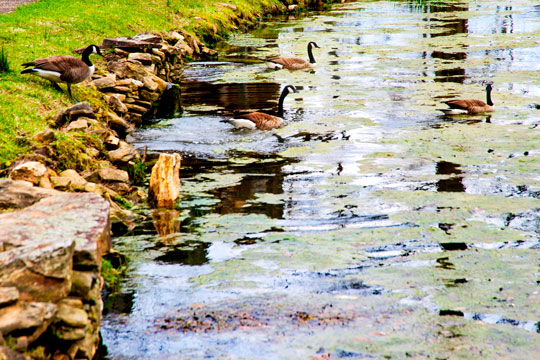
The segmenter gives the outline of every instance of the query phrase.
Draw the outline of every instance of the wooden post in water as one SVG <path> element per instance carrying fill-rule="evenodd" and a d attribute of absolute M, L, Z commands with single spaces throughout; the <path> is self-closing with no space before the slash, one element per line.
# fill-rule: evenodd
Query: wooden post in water
<path fill-rule="evenodd" d="M 153 167 L 151 173 L 149 191 L 149 199 L 155 203 L 157 207 L 162 207 L 171 208 L 174 204 L 175 200 L 180 196 L 180 180 L 179 173 L 181 162 L 181 156 L 178 154 L 168 154 L 162 153 L 156 163 Z"/>

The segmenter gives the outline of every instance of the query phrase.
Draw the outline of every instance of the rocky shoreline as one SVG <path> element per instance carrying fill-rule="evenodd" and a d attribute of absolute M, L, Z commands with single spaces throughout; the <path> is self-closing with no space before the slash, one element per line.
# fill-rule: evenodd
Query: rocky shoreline
<path fill-rule="evenodd" d="M 8 180 L 0 180 L 0 220 L 4 226 L 0 231 L 0 359 L 93 359 L 100 344 L 99 330 L 101 321 L 103 279 L 101 275 L 102 256 L 111 251 L 111 237 L 131 229 L 138 216 L 128 209 L 134 204 L 147 203 L 147 190 L 139 178 L 144 176 L 144 154 L 140 154 L 126 140 L 128 134 L 147 119 L 171 117 L 181 112 L 179 84 L 186 58 L 215 58 L 218 54 L 194 36 L 177 29 L 165 33 L 150 32 L 127 38 L 104 39 L 100 47 L 108 52 L 105 56 L 105 66 L 101 66 L 88 84 L 99 96 L 98 106 L 83 101 L 60 111 L 54 119 L 49 119 L 50 128 L 33 135 L 33 152 L 20 157 L 8 168 Z M 56 139 L 74 133 L 85 143 L 83 148 L 58 149 Z M 309 4 L 297 2 L 267 9 L 268 13 L 276 14 Z M 77 159 L 73 165 L 62 157 L 62 151 Z M 242 25 L 242 19 L 238 17 L 232 20 Z"/>
<path fill-rule="evenodd" d="M 0 247 L 0 359 L 93 359 L 100 344 L 99 332 L 103 305 L 101 294 L 104 285 L 101 270 L 102 257 L 111 250 L 110 238 L 131 228 L 137 215 L 126 208 L 125 203 L 135 204 L 147 201 L 147 192 L 144 186 L 134 186 L 133 168 L 142 161 L 141 156 L 126 140 L 127 135 L 147 118 L 170 117 L 181 111 L 179 87 L 173 83 L 179 80 L 186 55 L 215 56 L 215 52 L 193 37 L 174 31 L 165 35 L 141 34 L 131 38 L 105 39 L 101 47 L 113 50 L 105 56 L 106 66 L 92 78 L 88 85 L 98 90 L 104 99 L 104 107 L 95 107 L 84 101 L 62 110 L 50 122 L 51 128 L 35 134 L 33 138 L 38 145 L 31 154 L 20 157 L 9 167 L 8 180 L 0 180 L 0 210 L 10 210 L 1 214 Z M 87 169 L 67 169 L 57 172 L 60 167 L 55 157 L 54 140 L 66 133 L 79 133 L 90 138 L 85 149 L 73 149 L 94 166 Z"/>

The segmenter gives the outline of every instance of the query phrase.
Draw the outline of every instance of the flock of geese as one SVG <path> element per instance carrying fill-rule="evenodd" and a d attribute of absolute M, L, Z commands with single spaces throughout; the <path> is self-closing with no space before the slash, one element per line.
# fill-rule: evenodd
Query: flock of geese
<path fill-rule="evenodd" d="M 25 68 L 20 74 L 31 74 L 50 81 L 57 90 L 62 91 L 58 83 L 66 83 L 69 96 L 74 101 L 71 91 L 71 85 L 84 81 L 93 75 L 95 68 L 90 59 L 90 55 L 94 54 L 104 56 L 97 45 L 89 45 L 82 53 L 81 59 L 68 55 L 58 55 L 46 58 L 42 58 L 22 64 Z M 237 110 L 233 112 L 233 118 L 224 120 L 237 128 L 269 130 L 283 126 L 283 102 L 290 91 L 297 92 L 293 85 L 286 85 L 282 91 L 279 99 L 277 116 L 257 111 L 243 110 Z M 486 102 L 475 99 L 456 99 L 443 102 L 448 105 L 449 109 L 437 109 L 448 115 L 489 113 L 495 110 L 491 97 L 492 85 L 487 83 L 486 90 Z M 315 42 L 308 42 L 307 49 L 309 61 L 296 57 L 272 57 L 265 60 L 269 68 L 276 69 L 300 70 L 312 68 L 316 62 L 313 53 L 313 47 L 320 48 Z"/>

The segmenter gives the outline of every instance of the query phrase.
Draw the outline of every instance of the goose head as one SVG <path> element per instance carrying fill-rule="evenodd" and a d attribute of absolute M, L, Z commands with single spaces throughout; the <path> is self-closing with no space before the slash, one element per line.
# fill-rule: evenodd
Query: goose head
<path fill-rule="evenodd" d="M 311 41 L 312 42 L 309 42 L 307 47 L 308 51 L 308 55 L 310 64 L 315 64 L 316 62 L 312 52 L 312 47 L 320 48 L 315 42 Z"/>
<path fill-rule="evenodd" d="M 285 95 L 289 93 L 290 91 L 288 90 L 292 90 L 292 92 L 297 93 L 297 89 L 292 85 L 288 85 L 283 89 L 282 94 L 286 94 Z"/>
<path fill-rule="evenodd" d="M 100 49 L 97 45 L 91 44 L 93 45 L 89 45 L 83 52 L 83 57 L 87 57 L 91 55 L 91 54 L 95 54 L 103 57 L 104 56 Z"/>

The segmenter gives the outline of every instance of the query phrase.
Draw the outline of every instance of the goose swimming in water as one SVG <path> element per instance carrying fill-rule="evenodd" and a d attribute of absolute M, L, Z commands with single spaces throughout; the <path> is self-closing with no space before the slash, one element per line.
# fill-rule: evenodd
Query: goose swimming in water
<path fill-rule="evenodd" d="M 68 55 L 58 55 L 46 58 L 41 58 L 21 65 L 25 67 L 33 67 L 21 71 L 21 74 L 30 74 L 35 75 L 50 81 L 57 90 L 62 91 L 57 83 L 62 82 L 66 83 L 69 96 L 73 99 L 71 91 L 71 84 L 79 83 L 91 77 L 95 71 L 95 67 L 92 63 L 89 58 L 91 54 L 95 54 L 103 56 L 98 46 L 93 45 L 86 47 L 82 54 L 81 59 Z"/>
<path fill-rule="evenodd" d="M 303 59 L 296 57 L 273 57 L 266 59 L 267 66 L 274 69 L 279 69 L 286 68 L 284 69 L 294 70 L 305 69 L 313 67 L 316 62 L 312 52 L 312 47 L 321 48 L 314 42 L 309 42 L 307 47 L 309 62 Z"/>
<path fill-rule="evenodd" d="M 494 105 L 491 98 L 492 86 L 491 84 L 487 84 L 486 89 L 486 102 L 480 100 L 474 99 L 456 99 L 443 102 L 448 105 L 450 109 L 438 109 L 447 115 L 470 114 L 477 114 L 487 112 L 491 112 L 495 111 Z"/>
<path fill-rule="evenodd" d="M 285 97 L 289 94 L 289 89 L 296 93 L 297 92 L 295 87 L 291 85 L 286 85 L 282 92 L 279 99 L 277 116 L 276 116 L 261 112 L 244 110 L 238 110 L 234 111 L 234 118 L 221 121 L 227 122 L 238 128 L 252 129 L 269 130 L 280 127 L 283 123 L 283 105 Z"/>

